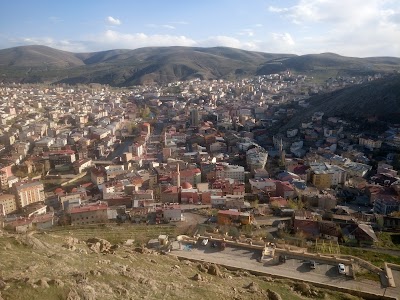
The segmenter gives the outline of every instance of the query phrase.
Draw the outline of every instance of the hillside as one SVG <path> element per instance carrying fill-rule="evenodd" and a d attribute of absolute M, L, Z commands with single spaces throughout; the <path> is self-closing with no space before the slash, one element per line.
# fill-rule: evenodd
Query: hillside
<path fill-rule="evenodd" d="M 44 46 L 33 45 L 31 46 L 24 46 L 0 50 L 0 67 L 43 67 L 48 66 L 61 68 L 79 66 L 86 64 L 74 54 L 69 52 L 59 50 Z"/>
<path fill-rule="evenodd" d="M 400 69 L 400 58 L 390 57 L 380 57 L 362 58 L 341 56 L 333 53 L 324 53 L 320 54 L 310 54 L 292 57 L 285 59 L 273 59 L 262 65 L 257 71 L 257 75 L 261 75 L 280 72 L 289 69 L 299 73 L 305 74 L 316 77 L 321 76 L 325 78 L 341 76 L 353 76 L 378 73 L 381 72 L 389 72 Z"/>
<path fill-rule="evenodd" d="M 161 255 L 157 252 L 133 245 L 125 245 L 123 240 L 118 238 L 118 232 L 127 237 L 126 228 L 108 226 L 101 229 L 89 228 L 84 232 L 101 235 L 98 237 L 80 235 L 75 237 L 76 228 L 61 228 L 46 233 L 12 234 L 0 231 L 0 299 L 11 300 L 44 300 L 63 299 L 72 300 L 149 299 L 292 299 L 296 300 L 312 298 L 329 300 L 360 299 L 350 295 L 314 287 L 304 283 L 296 283 L 290 280 L 252 275 L 245 271 L 230 271 L 219 266 L 180 260 L 173 256 Z M 111 245 L 103 235 L 114 237 Z M 134 230 L 127 230 L 131 232 L 131 238 L 135 237 Z"/>
<path fill-rule="evenodd" d="M 296 73 L 300 73 L 323 79 L 343 75 L 374 74 L 378 72 L 391 72 L 395 70 L 400 70 L 400 58 L 388 57 L 357 58 L 340 56 L 332 53 L 314 54 L 298 56 L 291 54 L 274 54 L 223 47 L 202 48 L 198 47 L 149 47 L 132 50 L 126 49 L 119 49 L 88 53 L 75 53 L 58 50 L 43 46 L 24 46 L 0 50 L 1 82 L 32 82 L 65 83 L 71 84 L 96 82 L 116 86 L 127 86 L 148 83 L 164 83 L 195 78 L 206 79 L 233 79 L 275 73 L 289 69 Z"/>
<path fill-rule="evenodd" d="M 286 125 L 281 129 L 285 129 L 298 126 L 300 122 L 309 121 L 314 112 L 320 111 L 324 112 L 326 116 L 338 116 L 346 118 L 352 118 L 356 117 L 365 118 L 369 116 L 375 116 L 382 120 L 398 122 L 400 119 L 400 75 L 394 75 L 389 77 L 363 84 L 354 86 L 339 90 L 326 94 L 314 96 L 307 100 L 310 104 L 308 108 L 302 110 Z"/>

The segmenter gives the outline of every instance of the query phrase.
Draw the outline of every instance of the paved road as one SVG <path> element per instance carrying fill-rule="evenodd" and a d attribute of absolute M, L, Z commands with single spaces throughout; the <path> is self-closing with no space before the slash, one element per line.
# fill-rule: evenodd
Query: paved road
<path fill-rule="evenodd" d="M 218 264 L 222 264 L 234 267 L 263 272 L 273 275 L 283 276 L 288 278 L 318 282 L 328 285 L 336 286 L 356 290 L 362 290 L 371 293 L 396 297 L 400 295 L 400 288 L 382 288 L 379 282 L 371 281 L 367 280 L 359 281 L 354 280 L 350 277 L 338 273 L 336 265 L 318 263 L 315 270 L 310 270 L 309 266 L 300 260 L 294 259 L 288 259 L 286 263 L 280 265 L 265 263 L 261 263 L 257 261 L 261 254 L 260 250 L 252 250 L 232 247 L 228 247 L 223 251 L 208 246 L 200 246 L 192 248 L 191 251 L 183 250 L 173 250 L 170 254 L 182 257 L 196 259 Z"/>

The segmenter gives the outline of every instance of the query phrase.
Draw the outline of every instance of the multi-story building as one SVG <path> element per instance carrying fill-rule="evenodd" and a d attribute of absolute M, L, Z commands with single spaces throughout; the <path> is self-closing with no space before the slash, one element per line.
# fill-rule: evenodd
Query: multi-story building
<path fill-rule="evenodd" d="M 16 197 L 17 205 L 18 208 L 21 208 L 29 204 L 37 202 L 44 201 L 45 200 L 44 189 L 43 183 L 42 183 L 38 181 L 31 181 L 27 182 L 18 182 L 13 185 L 13 190 Z"/>
<path fill-rule="evenodd" d="M 201 173 L 200 169 L 196 168 L 192 169 L 190 169 L 182 170 L 178 172 L 173 172 L 172 175 L 172 181 L 173 185 L 177 186 L 181 186 L 177 183 L 189 182 L 192 186 L 196 187 L 197 183 L 201 183 Z"/>
<path fill-rule="evenodd" d="M 377 196 L 374 202 L 374 212 L 380 214 L 384 215 L 388 215 L 394 212 L 400 211 L 400 200 L 398 196 L 380 194 L 382 195 Z"/>
<path fill-rule="evenodd" d="M 0 216 L 2 215 L 6 215 L 15 212 L 17 209 L 15 195 L 11 194 L 2 194 L 4 195 L 0 195 Z"/>
<path fill-rule="evenodd" d="M 317 170 L 313 172 L 311 177 L 311 181 L 314 186 L 320 189 L 326 189 L 330 188 L 331 184 L 331 175 L 324 170 Z"/>
<path fill-rule="evenodd" d="M 245 178 L 245 170 L 243 166 L 224 164 L 220 164 L 222 165 L 217 165 L 216 170 L 216 178 L 226 179 L 230 178 L 241 182 L 244 182 Z"/>
<path fill-rule="evenodd" d="M 72 150 L 62 150 L 58 151 L 53 151 L 48 153 L 48 155 L 51 167 L 53 167 L 53 168 L 58 165 L 69 165 L 75 162 L 75 152 Z"/>
<path fill-rule="evenodd" d="M 359 140 L 359 144 L 363 146 L 372 150 L 373 149 L 377 149 L 381 148 L 382 144 L 382 140 L 378 139 L 371 138 L 365 137 L 360 137 Z"/>
<path fill-rule="evenodd" d="M 71 225 L 80 225 L 98 223 L 103 223 L 108 221 L 107 212 L 108 208 L 107 204 L 101 203 L 96 203 L 98 204 L 84 206 L 80 207 L 73 207 L 69 212 L 71 219 Z"/>

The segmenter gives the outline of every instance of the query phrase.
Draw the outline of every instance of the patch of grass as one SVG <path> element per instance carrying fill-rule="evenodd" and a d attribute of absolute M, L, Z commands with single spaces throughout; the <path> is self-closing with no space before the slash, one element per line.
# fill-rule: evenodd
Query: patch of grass
<path fill-rule="evenodd" d="M 384 264 L 384 262 L 387 262 L 396 264 L 400 264 L 400 257 L 376 251 L 371 250 L 365 251 L 361 249 L 343 246 L 340 246 L 341 255 L 342 254 L 343 254 L 355 256 L 370 262 L 371 263 L 378 267 L 382 268 Z"/>
<path fill-rule="evenodd" d="M 357 272 L 356 275 L 356 280 L 369 280 L 373 281 L 380 282 L 380 280 L 379 276 L 375 273 L 373 273 L 368 271 L 366 272 Z"/>
<path fill-rule="evenodd" d="M 62 300 L 66 299 L 69 291 L 69 289 L 64 287 L 64 288 L 53 286 L 48 287 L 50 288 L 44 288 L 38 287 L 36 289 L 27 285 L 22 287 L 20 286 L 11 287 L 11 288 L 1 292 L 4 299 L 32 300 L 58 300 L 58 299 Z"/>

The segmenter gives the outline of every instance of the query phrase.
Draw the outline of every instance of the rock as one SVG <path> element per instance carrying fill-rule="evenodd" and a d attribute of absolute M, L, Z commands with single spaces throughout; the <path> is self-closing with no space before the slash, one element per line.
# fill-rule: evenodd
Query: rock
<path fill-rule="evenodd" d="M 176 269 L 180 269 L 180 266 L 179 265 L 175 265 L 171 268 Z"/>
<path fill-rule="evenodd" d="M 88 285 L 86 285 L 82 288 L 83 292 L 83 299 L 88 300 L 96 300 L 96 294 L 95 290 L 92 286 Z"/>
<path fill-rule="evenodd" d="M 249 292 L 255 293 L 259 291 L 259 287 L 258 286 L 255 282 L 252 282 L 246 286 L 244 287 L 249 290 Z"/>
<path fill-rule="evenodd" d="M 2 290 L 6 289 L 7 285 L 5 281 L 1 280 L 0 281 L 0 290 Z"/>
<path fill-rule="evenodd" d="M 63 281 L 59 279 L 53 279 L 49 281 L 49 284 L 52 285 L 60 287 L 64 287 L 64 285 L 65 285 Z"/>
<path fill-rule="evenodd" d="M 4 246 L 4 250 L 10 250 L 12 247 L 10 243 L 8 241 Z"/>
<path fill-rule="evenodd" d="M 102 274 L 100 271 L 96 270 L 90 270 L 90 272 L 89 273 L 94 276 L 101 276 Z"/>
<path fill-rule="evenodd" d="M 311 289 L 309 285 L 307 283 L 303 282 L 296 282 L 294 285 L 294 290 L 305 296 L 308 295 Z"/>
<path fill-rule="evenodd" d="M 1 291 L 0 293 L 0 300 L 4 300 L 4 299 L 1 294 Z"/>
<path fill-rule="evenodd" d="M 136 252 L 143 254 L 149 254 L 150 252 L 147 248 L 143 247 L 135 247 L 134 251 L 135 249 L 135 253 Z"/>
<path fill-rule="evenodd" d="M 200 264 L 196 267 L 200 270 L 198 271 L 205 272 L 205 274 L 208 270 L 207 266 L 206 268 L 207 265 Z"/>
<path fill-rule="evenodd" d="M 40 287 L 45 288 L 49 288 L 48 279 L 46 278 L 42 278 L 40 279 L 36 282 L 36 286 L 37 285 Z"/>
<path fill-rule="evenodd" d="M 113 252 L 111 243 L 104 239 L 96 238 L 91 238 L 87 240 L 86 243 L 90 250 L 91 250 L 96 253 L 109 253 Z"/>
<path fill-rule="evenodd" d="M 211 264 L 208 270 L 208 273 L 215 276 L 222 277 L 222 274 L 218 266 L 214 264 Z"/>
<path fill-rule="evenodd" d="M 192 277 L 193 280 L 198 281 L 203 281 L 204 280 L 202 276 L 200 276 L 202 275 L 198 273 L 196 274 Z"/>
<path fill-rule="evenodd" d="M 268 299 L 271 300 L 282 300 L 282 297 L 276 292 L 272 290 L 268 289 L 267 290 Z"/>
<path fill-rule="evenodd" d="M 135 240 L 133 239 L 127 239 L 129 240 L 125 241 L 125 245 L 128 246 L 132 246 L 134 244 Z"/>
<path fill-rule="evenodd" d="M 88 281 L 88 279 L 85 273 L 76 273 L 72 276 L 75 278 L 76 283 L 80 284 L 87 283 Z"/>
<path fill-rule="evenodd" d="M 66 299 L 67 300 L 81 300 L 81 298 L 76 290 L 70 290 Z"/>
<path fill-rule="evenodd" d="M 66 243 L 67 245 L 71 245 L 71 246 L 79 243 L 79 240 L 76 238 L 72 237 L 68 237 L 67 239 L 66 237 Z"/>
<path fill-rule="evenodd" d="M 182 263 L 188 266 L 191 266 L 192 264 L 192 262 L 188 260 L 183 260 Z"/>
<path fill-rule="evenodd" d="M 76 249 L 77 248 L 73 245 L 68 244 L 64 244 L 63 246 L 62 244 L 62 247 L 67 249 L 71 251 L 75 251 Z"/>
<path fill-rule="evenodd" d="M 154 259 L 150 259 L 150 263 L 151 262 L 155 264 L 157 264 L 157 263 Z"/>

